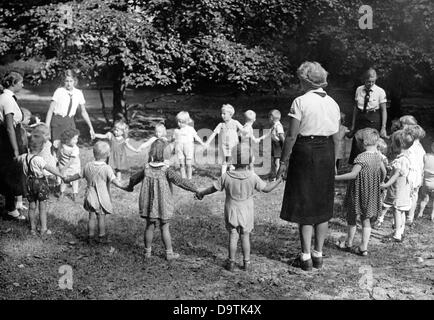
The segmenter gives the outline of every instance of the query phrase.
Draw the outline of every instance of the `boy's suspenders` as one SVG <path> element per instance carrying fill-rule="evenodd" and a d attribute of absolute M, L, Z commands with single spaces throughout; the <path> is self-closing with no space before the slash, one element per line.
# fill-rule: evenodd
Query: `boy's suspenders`
<path fill-rule="evenodd" d="M 26 160 L 28 171 L 28 176 L 30 172 L 30 176 L 32 176 L 36 177 L 36 176 L 33 171 L 30 164 L 31 164 L 31 161 L 37 156 L 35 155 L 34 154 L 30 160 L 28 160 L 28 156 L 29 156 L 27 153 Z"/>

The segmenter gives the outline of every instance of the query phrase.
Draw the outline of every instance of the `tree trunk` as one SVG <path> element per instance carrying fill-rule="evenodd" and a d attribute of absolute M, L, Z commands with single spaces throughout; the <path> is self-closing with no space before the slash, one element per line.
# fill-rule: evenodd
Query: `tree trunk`
<path fill-rule="evenodd" d="M 123 65 L 119 65 L 115 71 L 115 77 L 113 85 L 113 106 L 112 115 L 114 121 L 120 118 L 124 118 L 127 122 L 128 121 L 126 113 L 126 79 L 125 70 Z"/>
<path fill-rule="evenodd" d="M 105 107 L 105 102 L 103 94 L 103 89 L 102 87 L 98 85 L 99 96 L 100 98 L 102 112 L 105 119 L 107 125 L 111 125 L 110 120 L 107 114 L 106 105 Z"/>

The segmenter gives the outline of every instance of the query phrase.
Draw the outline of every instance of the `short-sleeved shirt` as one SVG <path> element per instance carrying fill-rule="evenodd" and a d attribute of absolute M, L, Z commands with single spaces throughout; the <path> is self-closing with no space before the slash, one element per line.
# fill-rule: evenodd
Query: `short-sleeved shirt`
<path fill-rule="evenodd" d="M 411 186 L 408 180 L 408 176 L 410 171 L 410 161 L 406 153 L 401 153 L 392 161 L 391 165 L 393 169 L 399 171 L 399 175 L 395 183 L 390 186 L 387 190 L 386 199 L 385 197 L 384 203 L 392 205 L 397 209 L 406 211 L 410 209 L 411 205 Z"/>
<path fill-rule="evenodd" d="M 433 153 L 429 153 L 425 155 L 424 160 L 424 184 L 429 190 L 433 190 L 434 188 L 434 155 Z"/>
<path fill-rule="evenodd" d="M 423 181 L 424 163 L 424 157 L 426 153 L 424 149 L 419 140 L 415 140 L 413 144 L 408 150 L 408 155 L 410 160 L 410 164 L 412 177 L 409 179 L 414 183 L 413 188 L 417 188 L 421 186 Z"/>
<path fill-rule="evenodd" d="M 199 137 L 196 131 L 192 126 L 188 125 L 185 126 L 174 130 L 174 134 L 175 142 L 180 144 L 189 143 L 194 143 L 194 139 L 199 139 Z"/>
<path fill-rule="evenodd" d="M 300 129 L 299 134 L 303 136 L 329 136 L 338 132 L 340 123 L 340 110 L 338 105 L 333 98 L 327 95 L 323 89 L 319 88 L 320 89 L 311 90 L 300 96 L 295 99 L 292 104 L 288 115 L 300 121 Z"/>
<path fill-rule="evenodd" d="M 385 91 L 381 88 L 375 85 L 373 85 L 370 89 L 370 96 L 369 101 L 366 108 L 367 111 L 371 111 L 376 110 L 380 108 L 380 104 L 388 102 L 387 101 L 387 100 Z M 364 108 L 364 104 L 366 93 L 365 86 L 363 85 L 359 86 L 356 90 L 355 96 L 355 100 L 357 104 L 358 109 L 363 110 Z"/>
<path fill-rule="evenodd" d="M 271 129 L 271 139 L 274 141 L 280 141 L 279 135 L 282 134 L 284 134 L 284 130 L 282 125 L 280 121 L 276 121 Z"/>
<path fill-rule="evenodd" d="M 68 172 L 71 174 L 79 173 L 81 171 L 81 167 L 79 153 L 79 149 L 77 145 L 76 145 L 72 147 L 62 143 L 58 153 L 58 159 L 59 167 L 61 168 L 65 165 L 70 161 Z"/>
<path fill-rule="evenodd" d="M 39 178 L 43 178 L 44 176 L 44 169 L 46 165 L 46 162 L 41 156 L 29 154 L 25 153 L 27 154 L 20 155 L 18 159 L 19 162 L 22 163 L 24 175 L 28 176 L 30 172 L 29 169 L 28 163 L 30 163 L 30 167 L 35 177 Z"/>
<path fill-rule="evenodd" d="M 75 116 L 77 109 L 79 105 L 84 105 L 85 101 L 84 96 L 81 90 L 75 88 L 71 91 L 69 91 L 63 87 L 59 87 L 61 88 L 56 89 L 51 100 L 56 102 L 53 113 L 57 115 L 64 116 L 62 117 L 68 116 L 72 117 Z M 69 114 L 67 114 L 70 102 L 72 96 L 72 105 Z"/>
<path fill-rule="evenodd" d="M 0 122 L 4 122 L 5 120 L 5 116 L 8 114 L 13 114 L 14 125 L 18 124 L 16 123 L 21 123 L 23 119 L 23 114 L 16 101 L 14 98 L 14 93 L 10 90 L 5 88 L 3 92 L 0 96 Z"/>

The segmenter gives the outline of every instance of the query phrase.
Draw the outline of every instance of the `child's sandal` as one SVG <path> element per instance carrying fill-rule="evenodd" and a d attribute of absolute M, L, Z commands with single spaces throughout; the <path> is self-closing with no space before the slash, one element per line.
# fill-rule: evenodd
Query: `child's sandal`
<path fill-rule="evenodd" d="M 233 272 L 235 269 L 235 261 L 228 260 L 225 265 L 225 269 L 231 272 Z"/>
<path fill-rule="evenodd" d="M 251 267 L 251 265 L 250 260 L 245 260 L 244 259 L 243 264 L 242 270 L 246 271 L 250 271 Z"/>
<path fill-rule="evenodd" d="M 361 247 L 355 247 L 352 251 L 353 253 L 358 255 L 360 256 L 364 256 L 364 257 L 368 256 L 368 250 L 363 250 L 359 248 Z"/>

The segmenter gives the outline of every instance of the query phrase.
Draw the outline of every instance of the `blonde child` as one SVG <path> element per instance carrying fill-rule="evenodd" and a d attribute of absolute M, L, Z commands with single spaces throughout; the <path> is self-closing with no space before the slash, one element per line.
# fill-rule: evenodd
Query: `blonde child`
<path fill-rule="evenodd" d="M 210 144 L 217 134 L 219 135 L 219 153 L 223 155 L 223 161 L 221 169 L 221 173 L 223 174 L 230 168 L 231 162 L 231 154 L 232 148 L 238 144 L 238 130 L 242 130 L 243 126 L 241 125 L 239 121 L 232 119 L 235 112 L 234 108 L 229 104 L 224 104 L 221 109 L 221 115 L 223 122 L 219 123 L 209 138 L 206 142 L 205 147 L 209 147 Z"/>
<path fill-rule="evenodd" d="M 365 150 L 355 158 L 353 167 L 351 172 L 336 176 L 335 180 L 339 181 L 344 180 L 350 180 L 344 202 L 344 207 L 347 211 L 347 221 L 348 225 L 347 238 L 345 244 L 341 245 L 342 249 L 350 251 L 361 256 L 368 256 L 368 245 L 371 233 L 371 224 L 381 212 L 381 200 L 380 183 L 384 179 L 386 171 L 380 155 L 377 150 L 377 145 L 379 138 L 379 133 L 376 129 L 368 128 L 357 131 L 359 148 Z M 353 242 L 357 228 L 356 221 L 358 215 L 362 223 L 362 240 L 360 246 L 353 248 Z"/>
<path fill-rule="evenodd" d="M 386 171 L 386 179 L 389 179 L 392 168 L 387 157 L 388 151 L 388 146 L 385 140 L 381 138 L 379 138 L 377 145 L 377 150 L 381 157 L 384 167 L 385 165 Z M 385 215 L 387 214 L 388 208 L 389 207 L 383 207 L 383 204 L 382 206 L 382 210 L 380 215 L 375 223 L 373 227 L 376 229 L 382 228 L 381 227 L 384 221 Z M 382 192 L 382 200 L 383 202 L 386 196 L 386 190 L 382 189 L 381 194 Z"/>
<path fill-rule="evenodd" d="M 45 161 L 48 165 L 52 167 L 56 167 L 57 160 L 55 155 L 53 152 L 53 147 L 50 141 L 51 135 L 50 130 L 46 124 L 39 122 L 34 125 L 32 130 L 31 135 L 38 135 L 44 137 L 44 142 L 42 150 L 39 154 Z M 49 186 L 53 188 L 58 185 L 56 177 L 49 172 L 45 170 L 44 173 L 47 179 Z"/>
<path fill-rule="evenodd" d="M 424 210 L 430 199 L 430 195 L 432 196 L 434 191 L 434 142 L 431 145 L 431 152 L 425 154 L 424 159 L 424 178 L 422 190 L 423 197 L 421 202 L 419 211 L 418 218 L 422 218 Z M 433 205 L 431 215 L 431 221 L 434 222 L 434 197 L 432 197 L 433 200 Z"/>
<path fill-rule="evenodd" d="M 106 244 L 110 242 L 106 233 L 106 215 L 113 214 L 113 208 L 110 195 L 109 185 L 113 184 L 119 188 L 124 189 L 126 188 L 117 178 L 112 168 L 106 162 L 110 154 L 110 147 L 108 143 L 103 141 L 97 141 L 93 147 L 94 161 L 88 162 L 84 167 L 82 172 L 75 174 L 64 179 L 66 183 L 76 181 L 81 178 L 86 179 L 87 185 L 83 207 L 89 213 L 88 228 L 88 235 L 87 242 L 91 245 L 95 243 L 95 239 L 96 229 L 98 229 L 98 243 Z"/>
<path fill-rule="evenodd" d="M 336 162 L 336 171 L 337 169 L 338 171 L 341 160 L 345 158 L 346 148 L 346 135 L 350 132 L 349 128 L 344 125 L 346 116 L 345 113 L 341 112 L 340 114 L 341 116 L 341 120 L 337 137 L 337 145 L 335 148 L 336 152 L 335 156 Z"/>
<path fill-rule="evenodd" d="M 243 254 L 243 269 L 248 271 L 250 267 L 250 234 L 254 226 L 254 208 L 253 195 L 255 190 L 266 193 L 270 192 L 276 188 L 282 179 L 267 184 L 262 180 L 251 170 L 248 169 L 251 162 L 251 152 L 247 146 L 240 144 L 234 148 L 233 152 L 236 156 L 235 170 L 224 173 L 212 186 L 200 190 L 197 197 L 200 199 L 204 196 L 215 192 L 225 190 L 226 196 L 224 211 L 225 223 L 226 228 L 229 234 L 228 255 L 228 260 L 225 268 L 230 271 L 234 271 L 235 265 L 236 253 L 238 240 L 240 235 Z"/>
<path fill-rule="evenodd" d="M 272 163 L 271 180 L 275 181 L 275 177 L 280 167 L 280 161 L 283 145 L 285 139 L 284 130 L 282 125 L 280 121 L 281 117 L 280 110 L 274 109 L 269 112 L 268 117 L 269 115 L 269 121 L 272 126 L 267 136 L 270 135 L 271 137 L 271 151 Z"/>
<path fill-rule="evenodd" d="M 29 213 L 31 234 L 36 235 L 37 216 L 36 214 L 37 206 L 39 209 L 39 216 L 41 225 L 40 232 L 42 236 L 49 235 L 52 233 L 47 226 L 47 201 L 49 197 L 49 189 L 45 172 L 48 172 L 61 178 L 63 177 L 56 167 L 48 164 L 39 154 L 43 149 L 45 138 L 41 135 L 32 134 L 29 143 L 29 153 L 24 154 L 19 157 L 19 160 L 23 167 L 23 171 L 26 178 L 27 198 L 29 202 Z"/>
<path fill-rule="evenodd" d="M 166 260 L 178 259 L 180 254 L 173 252 L 171 237 L 169 228 L 171 220 L 175 211 L 175 204 L 172 191 L 172 185 L 174 184 L 188 191 L 197 192 L 196 187 L 188 180 L 184 179 L 168 166 L 167 161 L 171 155 L 171 151 L 168 142 L 164 139 L 158 139 L 152 143 L 149 154 L 149 160 L 144 169 L 131 176 L 127 190 L 132 191 L 134 186 L 142 181 L 139 198 L 139 215 L 146 220 L 145 238 L 145 258 L 150 258 L 152 253 L 152 243 L 155 229 L 158 222 L 161 232 L 162 238 L 166 251 Z"/>
<path fill-rule="evenodd" d="M 162 123 L 157 123 L 154 130 L 155 135 L 144 142 L 137 148 L 139 152 L 140 152 L 150 147 L 154 141 L 155 142 L 158 138 L 167 142 L 168 141 L 167 136 L 167 131 L 165 125 Z"/>
<path fill-rule="evenodd" d="M 408 213 L 407 224 L 412 225 L 414 219 L 414 215 L 416 210 L 418 199 L 419 190 L 423 183 L 424 165 L 424 157 L 426 153 L 423 147 L 419 141 L 425 137 L 425 132 L 423 128 L 416 124 L 417 125 L 407 125 L 403 128 L 410 133 L 414 140 L 413 145 L 409 148 L 410 170 L 410 175 L 409 179 L 412 184 L 412 188 L 411 197 L 412 204 L 411 208 Z"/>
<path fill-rule="evenodd" d="M 392 171 L 390 179 L 385 183 L 381 184 L 381 188 L 386 189 L 387 187 L 387 192 L 383 207 L 393 207 L 394 211 L 394 218 L 395 230 L 391 240 L 398 242 L 402 242 L 405 228 L 406 211 L 410 210 L 411 206 L 411 185 L 409 179 L 408 180 L 410 169 L 410 160 L 408 155 L 409 149 L 413 143 L 414 140 L 411 134 L 405 130 L 398 130 L 393 133 L 391 137 L 391 147 L 392 155 L 394 159 L 391 163 Z"/>
<path fill-rule="evenodd" d="M 177 114 L 176 119 L 178 124 L 178 128 L 174 130 L 175 152 L 178 158 L 180 165 L 181 177 L 183 178 L 192 179 L 192 165 L 194 158 L 194 140 L 198 141 L 202 146 L 206 146 L 198 135 L 196 131 L 190 124 L 192 121 L 190 117 L 188 112 L 182 111 Z"/>
<path fill-rule="evenodd" d="M 95 138 L 103 139 L 107 139 L 109 142 L 111 153 L 109 159 L 109 163 L 112 167 L 116 175 L 119 180 L 121 179 L 122 172 L 126 172 L 129 168 L 127 156 L 127 149 L 137 153 L 140 152 L 129 143 L 128 134 L 128 125 L 122 120 L 117 120 L 114 124 L 112 131 L 102 134 L 95 133 Z"/>
<path fill-rule="evenodd" d="M 72 128 L 64 130 L 60 136 L 60 145 L 57 152 L 58 166 L 59 170 L 64 176 L 68 176 L 78 174 L 81 172 L 81 167 L 80 154 L 78 146 L 77 146 L 79 134 L 79 130 Z M 76 201 L 78 195 L 79 187 L 79 181 L 72 181 L 71 183 L 73 191 L 72 200 Z M 60 187 L 60 197 L 58 197 L 63 199 L 67 185 L 63 182 L 61 182 Z"/>
<path fill-rule="evenodd" d="M 257 138 L 254 136 L 253 125 L 256 120 L 256 114 L 255 112 L 251 110 L 247 110 L 244 114 L 245 118 L 245 123 L 241 131 L 240 132 L 240 143 L 245 146 L 248 147 L 251 153 L 251 161 L 252 161 L 249 165 L 250 170 L 254 170 L 254 165 L 255 159 L 253 153 L 253 147 L 252 143 L 258 143 L 266 137 L 266 135 L 260 136 L 262 137 Z"/>

